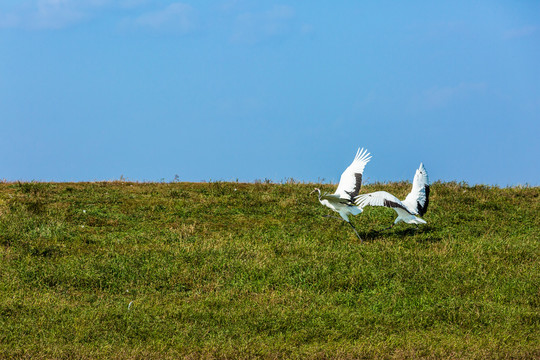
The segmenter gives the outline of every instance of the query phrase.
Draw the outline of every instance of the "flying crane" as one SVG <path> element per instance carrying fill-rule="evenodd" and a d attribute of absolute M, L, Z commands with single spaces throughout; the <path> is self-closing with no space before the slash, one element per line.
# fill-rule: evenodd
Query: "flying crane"
<path fill-rule="evenodd" d="M 349 215 L 357 215 L 362 212 L 362 208 L 355 203 L 355 199 L 358 195 L 361 187 L 362 179 L 362 174 L 365 166 L 371 159 L 370 153 L 363 149 L 359 148 L 353 161 L 345 170 L 342 174 L 340 180 L 338 187 L 334 194 L 322 193 L 319 188 L 315 188 L 312 192 L 318 192 L 318 198 L 321 204 L 338 213 L 344 221 L 346 221 L 353 229 L 358 238 L 362 241 L 356 229 L 349 219 Z"/>
<path fill-rule="evenodd" d="M 398 215 L 393 224 L 385 230 L 392 228 L 396 224 L 402 221 L 409 224 L 424 224 L 427 222 L 417 216 L 424 216 L 427 210 L 429 202 L 429 194 L 430 190 L 428 174 L 422 163 L 421 163 L 414 176 L 411 192 L 407 196 L 405 200 L 401 201 L 393 195 L 385 191 L 379 191 L 356 196 L 355 204 L 359 206 L 362 211 L 365 206 L 382 206 L 394 209 Z"/>

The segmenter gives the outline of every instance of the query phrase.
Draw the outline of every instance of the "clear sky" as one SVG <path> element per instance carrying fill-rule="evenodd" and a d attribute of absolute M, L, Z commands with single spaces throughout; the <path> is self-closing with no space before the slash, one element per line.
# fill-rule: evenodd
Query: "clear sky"
<path fill-rule="evenodd" d="M 363 175 L 368 182 L 410 180 L 421 161 L 425 164 L 432 181 L 437 180 L 499 185 L 540 184 L 540 1 L 294 1 L 42 0 L 1 0 L 0 5 L 0 180 L 85 181 L 124 179 L 136 181 L 172 181 L 177 174 L 181 181 L 235 180 L 248 181 L 267 178 L 277 182 L 292 178 L 303 181 L 336 181 L 353 158 L 358 147 L 367 147 L 373 156 Z"/>

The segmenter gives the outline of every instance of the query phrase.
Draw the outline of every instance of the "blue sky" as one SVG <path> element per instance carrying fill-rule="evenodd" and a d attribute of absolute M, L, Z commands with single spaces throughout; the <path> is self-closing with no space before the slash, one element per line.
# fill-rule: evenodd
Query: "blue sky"
<path fill-rule="evenodd" d="M 61 0 L 2 0 L 0 8 L 0 180 L 83 181 L 126 179 L 137 181 L 171 181 L 177 174 L 181 181 L 284 179 L 337 181 L 359 147 L 367 147 L 374 156 L 363 173 L 368 182 L 410 180 L 420 161 L 424 162 L 432 180 L 456 181 L 499 185 L 540 184 L 540 1 L 379 1 L 375 2 L 271 1 Z"/>

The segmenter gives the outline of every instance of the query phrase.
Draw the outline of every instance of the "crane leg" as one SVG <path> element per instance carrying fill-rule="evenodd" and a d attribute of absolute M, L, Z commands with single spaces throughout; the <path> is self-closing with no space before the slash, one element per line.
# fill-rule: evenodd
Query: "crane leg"
<path fill-rule="evenodd" d="M 342 218 L 329 215 L 323 215 L 323 217 L 332 218 L 339 219 L 337 220 L 342 220 L 349 224 L 353 229 L 355 233 L 361 242 L 363 242 L 362 238 L 361 238 L 356 229 L 352 223 L 343 219 Z"/>
<path fill-rule="evenodd" d="M 347 222 L 353 229 L 355 233 L 361 242 L 363 242 L 362 238 L 361 238 L 353 224 L 351 222 Z"/>

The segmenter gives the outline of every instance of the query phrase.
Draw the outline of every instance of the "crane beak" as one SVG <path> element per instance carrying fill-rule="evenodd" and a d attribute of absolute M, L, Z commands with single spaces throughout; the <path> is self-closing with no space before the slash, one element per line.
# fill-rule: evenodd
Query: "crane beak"
<path fill-rule="evenodd" d="M 311 193 L 310 191 L 310 195 L 318 191 L 321 191 L 317 188 L 315 188 Z"/>

